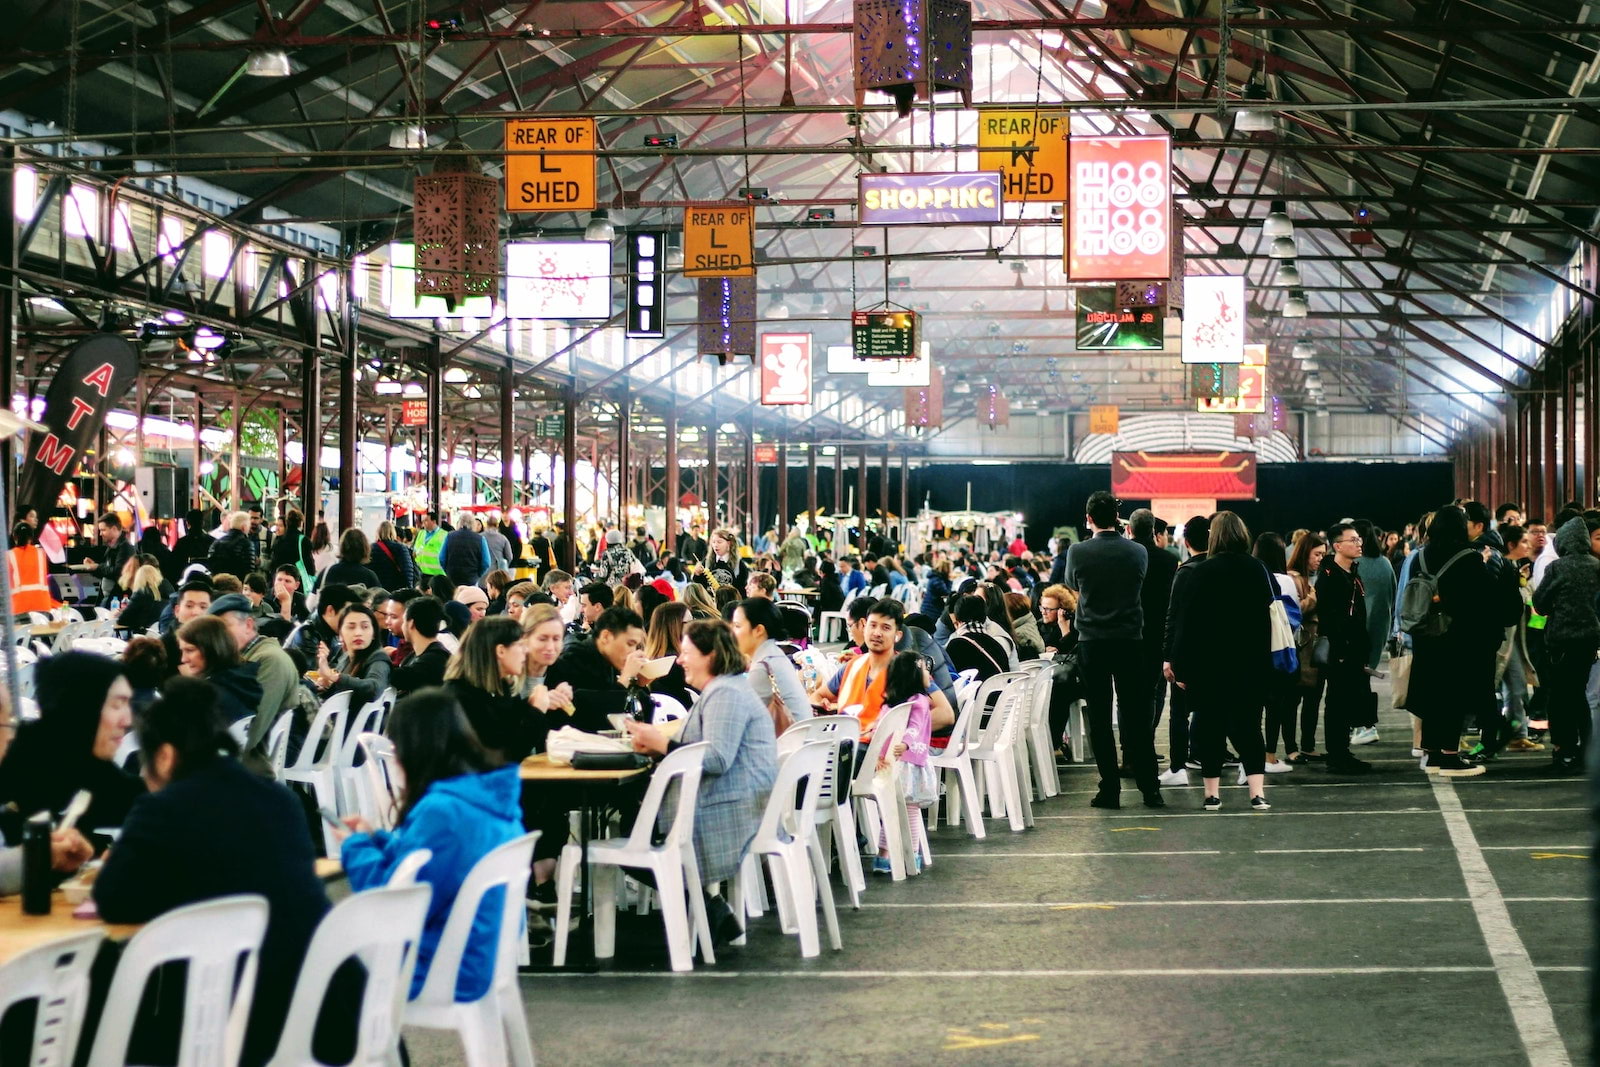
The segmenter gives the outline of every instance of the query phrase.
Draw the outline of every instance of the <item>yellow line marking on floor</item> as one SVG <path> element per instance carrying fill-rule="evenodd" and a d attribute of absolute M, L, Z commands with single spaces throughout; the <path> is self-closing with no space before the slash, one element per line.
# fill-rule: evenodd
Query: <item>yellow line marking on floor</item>
<path fill-rule="evenodd" d="M 1135 827 L 1114 828 L 1109 832 L 1149 831 L 1154 832 L 1159 831 L 1159 827 L 1141 826 Z"/>
<path fill-rule="evenodd" d="M 1530 853 L 1531 860 L 1570 859 L 1576 859 L 1580 860 L 1589 858 L 1585 855 L 1570 853 L 1538 852 Z"/>
<path fill-rule="evenodd" d="M 1079 903 L 1073 903 L 1075 904 L 1053 905 L 1050 910 L 1068 911 L 1073 910 L 1115 910 L 1115 905 Z"/>

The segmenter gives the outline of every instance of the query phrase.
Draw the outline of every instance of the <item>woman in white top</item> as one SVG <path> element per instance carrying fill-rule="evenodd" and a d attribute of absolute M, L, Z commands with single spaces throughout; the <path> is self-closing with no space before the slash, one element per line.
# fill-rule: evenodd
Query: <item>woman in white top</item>
<path fill-rule="evenodd" d="M 812 717 L 811 706 L 797 669 L 777 644 L 777 639 L 785 635 L 783 619 L 772 600 L 761 598 L 748 598 L 737 603 L 733 610 L 731 626 L 740 651 L 750 661 L 747 676 L 763 706 L 769 706 L 775 690 L 790 721 Z"/>

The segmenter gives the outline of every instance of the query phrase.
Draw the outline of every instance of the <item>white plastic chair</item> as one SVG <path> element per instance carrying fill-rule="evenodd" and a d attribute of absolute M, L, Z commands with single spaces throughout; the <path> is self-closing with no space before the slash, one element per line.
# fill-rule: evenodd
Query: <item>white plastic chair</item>
<path fill-rule="evenodd" d="M 323 1067 L 324 1062 L 314 1055 L 313 1042 L 318 1016 L 336 972 L 348 959 L 357 958 L 365 969 L 361 1003 L 356 1018 L 356 1050 L 348 1063 L 353 1067 L 392 1067 L 400 1062 L 401 1022 L 416 962 L 417 950 L 432 890 L 428 885 L 377 888 L 351 895 L 329 911 L 321 920 L 308 947 L 276 1050 L 267 1067 Z"/>
<path fill-rule="evenodd" d="M 961 823 L 964 807 L 968 832 L 980 840 L 987 835 L 982 812 L 982 799 L 978 789 L 976 772 L 972 759 L 973 736 L 980 714 L 980 704 L 970 697 L 963 700 L 955 724 L 944 750 L 930 750 L 930 765 L 944 774 L 943 800 L 947 827 Z M 938 827 L 939 802 L 936 798 L 928 824 L 930 829 Z"/>
<path fill-rule="evenodd" d="M 870 847 L 875 847 L 878 839 L 877 828 L 882 825 L 893 881 L 902 881 L 913 870 L 911 831 L 898 760 L 888 759 L 889 774 L 880 776 L 875 769 L 879 761 L 906 730 L 910 711 L 909 702 L 881 711 L 874 728 L 871 742 L 857 765 L 851 793 L 863 809 L 861 822 L 865 825 Z"/>
<path fill-rule="evenodd" d="M 286 711 L 281 714 L 269 731 L 266 743 L 266 756 L 274 776 L 281 783 L 284 779 L 285 765 L 290 726 L 293 718 L 292 712 Z"/>
<path fill-rule="evenodd" d="M 413 850 L 404 857 L 391 874 L 385 884 L 387 888 L 401 888 L 417 884 L 417 879 L 421 871 L 431 859 L 433 854 L 431 850 L 423 848 Z"/>
<path fill-rule="evenodd" d="M 88 998 L 90 969 L 104 934 L 103 930 L 91 929 L 66 936 L 20 954 L 0 968 L 0 1018 L 15 1004 L 37 999 L 36 1016 L 27 1067 L 72 1067 L 81 1034 Z"/>
<path fill-rule="evenodd" d="M 848 633 L 848 620 L 847 609 L 860 593 L 852 592 L 846 595 L 838 611 L 823 611 L 817 616 L 818 643 L 828 643 L 836 638 L 831 637 L 833 624 L 837 622 L 839 629 L 839 636 L 837 640 L 844 640 Z"/>
<path fill-rule="evenodd" d="M 336 812 L 338 808 L 338 793 L 335 766 L 345 734 L 345 724 L 351 701 L 351 694 L 347 691 L 329 696 L 319 708 L 300 751 L 292 765 L 284 766 L 278 778 L 285 783 L 302 783 L 311 787 L 318 806 Z M 339 844 L 330 827 L 324 824 L 323 829 L 328 856 L 338 856 Z M 323 752 L 318 756 L 318 746 L 323 747 Z"/>
<path fill-rule="evenodd" d="M 461 1038 L 467 1067 L 533 1067 L 534 1058 L 515 969 L 522 950 L 524 903 L 535 843 L 540 835 L 535 831 L 501 845 L 479 860 L 460 887 L 430 965 L 422 991 L 406 1007 L 404 1022 L 408 1026 L 455 1031 Z M 483 896 L 497 886 L 504 889 L 493 974 L 488 988 L 478 1000 L 457 1002 L 455 996 L 462 956 Z"/>
<path fill-rule="evenodd" d="M 1020 725 L 1026 714 L 1025 702 L 1029 691 L 1027 676 L 1019 672 L 1007 672 L 990 678 L 984 686 L 1004 678 L 1004 687 L 978 739 L 968 750 L 974 763 L 982 772 L 992 798 L 997 796 L 1002 803 L 997 807 L 991 804 L 992 814 L 997 817 L 1004 813 L 1013 832 L 1018 832 L 1033 824 L 1031 806 L 1024 801 L 1026 769 L 1021 767 L 1017 749 L 1020 737 Z M 981 714 L 982 700 L 975 700 L 976 708 Z"/>
<path fill-rule="evenodd" d="M 806 742 L 782 759 L 759 826 L 749 845 L 747 855 L 765 857 L 777 897 L 780 918 L 791 917 L 798 932 L 802 957 L 813 958 L 820 952 L 816 905 L 820 901 L 833 950 L 843 949 L 827 866 L 817 828 L 816 813 L 828 765 L 836 757 L 837 745 L 832 739 Z M 743 924 L 745 894 L 749 870 L 742 867 L 733 891 L 733 908 Z M 803 785 L 802 798 L 797 808 L 795 798 Z"/>
<path fill-rule="evenodd" d="M 364 769 L 356 764 L 356 757 L 361 748 L 359 738 L 366 733 L 376 733 L 387 709 L 381 697 L 362 706 L 348 716 L 346 721 L 333 736 L 338 745 L 337 756 L 333 763 L 340 814 L 364 813 L 362 800 Z"/>
<path fill-rule="evenodd" d="M 654 725 L 659 725 L 688 717 L 688 710 L 679 700 L 669 695 L 652 693 L 653 708 L 652 721 Z"/>
<path fill-rule="evenodd" d="M 399 800 L 396 772 L 398 765 L 393 744 L 388 738 L 376 733 L 364 732 L 357 735 L 357 742 L 365 753 L 365 762 L 356 770 L 359 776 L 356 782 L 357 811 L 369 821 L 375 829 L 392 829 L 396 822 Z"/>
<path fill-rule="evenodd" d="M 672 970 L 691 971 L 693 950 L 698 937 L 703 963 L 715 963 L 693 835 L 702 765 L 710 743 L 702 742 L 681 746 L 667 755 L 657 766 L 628 837 L 591 843 L 588 856 L 594 894 L 595 957 L 608 959 L 615 954 L 615 911 L 621 868 L 652 870 L 667 937 Z M 571 916 L 571 892 L 561 893 L 558 886 L 558 913 L 555 925 L 557 964 L 564 962 L 566 932 Z M 652 844 L 653 829 L 669 788 L 677 784 L 676 801 L 664 843 Z"/>
<path fill-rule="evenodd" d="M 228 729 L 230 735 L 241 750 L 245 747 L 252 722 L 252 717 L 244 717 L 231 724 Z"/>
<path fill-rule="evenodd" d="M 180 961 L 187 963 L 179 1049 L 182 1064 L 233 1067 L 238 1062 L 254 992 L 257 958 L 268 919 L 268 902 L 256 894 L 225 897 L 176 909 L 149 922 L 126 944 L 110 987 L 88 1067 L 128 1067 L 127 1053 L 143 991 L 154 971 L 163 964 Z"/>
<path fill-rule="evenodd" d="M 860 733 L 859 720 L 852 715 L 818 715 L 795 723 L 776 741 L 779 760 L 806 744 L 827 739 L 833 744 L 833 755 L 825 768 L 822 791 L 814 814 L 825 860 L 830 860 L 835 847 L 839 853 L 841 873 L 854 909 L 861 908 L 861 894 L 867 887 L 856 837 L 856 826 L 849 794 L 849 783 L 840 773 L 842 745 L 856 743 Z M 824 825 L 831 827 L 828 833 L 823 832 Z"/>
<path fill-rule="evenodd" d="M 1054 682 L 1053 662 L 1046 660 L 1043 666 L 1033 666 L 1041 661 L 1030 661 L 1024 665 L 1025 673 L 1030 673 L 1028 713 L 1023 732 L 1032 769 L 1035 793 L 1042 798 L 1054 797 L 1060 793 L 1060 784 L 1054 756 L 1056 744 L 1050 737 L 1049 714 Z"/>

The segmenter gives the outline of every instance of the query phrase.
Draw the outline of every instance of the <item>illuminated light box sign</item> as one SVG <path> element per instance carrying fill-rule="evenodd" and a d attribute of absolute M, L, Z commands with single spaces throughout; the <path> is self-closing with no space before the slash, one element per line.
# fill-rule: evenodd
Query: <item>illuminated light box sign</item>
<path fill-rule="evenodd" d="M 608 319 L 612 314 L 611 269 L 611 244 L 607 242 L 571 242 L 540 241 L 507 244 L 506 311 L 508 317 L 526 319 Z"/>
<path fill-rule="evenodd" d="M 665 334 L 666 280 L 661 271 L 665 252 L 665 233 L 661 231 L 635 231 L 628 234 L 628 268 L 625 335 L 634 338 L 663 338 Z"/>
<path fill-rule="evenodd" d="M 1245 345 L 1244 360 L 1237 368 L 1236 388 L 1223 395 L 1197 398 L 1197 411 L 1205 413 L 1260 414 L 1267 412 L 1268 395 L 1266 375 L 1267 345 Z"/>
<path fill-rule="evenodd" d="M 915 311 L 865 311 L 857 310 L 852 312 L 852 348 L 856 360 L 899 360 L 916 358 L 920 349 L 920 319 Z"/>
<path fill-rule="evenodd" d="M 984 224 L 1000 222 L 1003 196 L 1001 175 L 997 172 L 864 174 L 859 176 L 858 225 Z"/>
<path fill-rule="evenodd" d="M 806 405 L 812 402 L 812 338 L 810 334 L 798 333 L 775 333 L 761 335 L 760 375 L 762 405 Z"/>
<path fill-rule="evenodd" d="M 1195 364 L 1206 363 L 1238 364 L 1244 361 L 1246 308 L 1244 277 L 1228 275 L 1195 275 L 1184 278 L 1185 302 L 1183 329 L 1182 362 Z"/>
<path fill-rule="evenodd" d="M 1076 289 L 1077 313 L 1076 349 L 1080 351 L 1124 350 L 1161 350 L 1165 345 L 1163 308 L 1146 305 L 1127 305 L 1118 303 L 1119 287 L 1109 285 Z"/>
<path fill-rule="evenodd" d="M 1066 271 L 1072 280 L 1104 280 L 1166 278 L 1172 265 L 1171 234 L 1173 214 L 1169 139 L 1162 137 L 1135 137 L 1121 138 L 1075 137 L 1069 143 L 1070 177 L 1068 208 L 1064 214 Z"/>
<path fill-rule="evenodd" d="M 1126 500 L 1148 500 L 1179 497 L 1224 500 L 1252 500 L 1256 498 L 1257 475 L 1255 454 L 1244 452 L 1191 453 L 1150 453 L 1140 452 L 1113 452 L 1111 492 L 1119 498 Z"/>
<path fill-rule="evenodd" d="M 931 347 L 928 342 L 920 342 L 918 358 L 899 361 L 878 361 L 868 375 L 867 383 L 869 387 L 896 387 L 919 388 L 931 385 Z"/>
<path fill-rule="evenodd" d="M 388 246 L 390 274 L 389 295 L 387 313 L 394 318 L 420 318 L 465 317 L 492 318 L 494 314 L 493 300 L 488 297 L 472 297 L 458 303 L 452 311 L 442 297 L 423 296 L 419 298 L 416 294 L 416 282 L 415 249 L 413 244 L 395 242 Z"/>

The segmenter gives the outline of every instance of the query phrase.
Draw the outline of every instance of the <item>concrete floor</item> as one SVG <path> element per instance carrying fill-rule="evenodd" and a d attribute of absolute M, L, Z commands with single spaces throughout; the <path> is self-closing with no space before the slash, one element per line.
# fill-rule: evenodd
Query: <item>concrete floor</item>
<path fill-rule="evenodd" d="M 720 949 L 718 965 L 677 976 L 667 970 L 656 919 L 621 927 L 618 957 L 602 975 L 522 978 L 536 1054 L 542 1064 L 947 1062 L 969 1064 L 1166 1064 L 1220 1055 L 1237 1064 L 1578 1063 L 1587 1061 L 1588 830 L 1583 780 L 1544 781 L 1529 775 L 1549 754 L 1503 757 L 1482 777 L 1432 786 L 1409 756 L 1410 721 L 1389 710 L 1380 725 L 1381 742 L 1358 750 L 1379 772 L 1360 780 L 1334 778 L 1314 766 L 1269 778 L 1270 813 L 1249 812 L 1245 788 L 1226 785 L 1221 813 L 1203 813 L 1199 786 L 1166 789 L 1166 811 L 1142 809 L 1130 784 L 1122 812 L 1092 811 L 1093 764 L 1063 768 L 1063 796 L 1036 805 L 1037 827 L 1018 835 L 991 819 L 985 841 L 942 828 L 933 836 L 934 867 L 900 885 L 872 878 L 860 913 L 839 893 L 844 951 L 805 961 L 771 916 L 754 924 L 747 947 Z M 408 1033 L 414 1065 L 461 1063 L 453 1041 Z"/>

